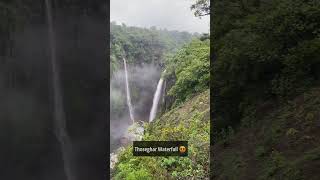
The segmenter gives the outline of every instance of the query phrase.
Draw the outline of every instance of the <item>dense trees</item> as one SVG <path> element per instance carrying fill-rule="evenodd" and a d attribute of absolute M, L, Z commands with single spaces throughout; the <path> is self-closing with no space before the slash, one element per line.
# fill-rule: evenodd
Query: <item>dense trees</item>
<path fill-rule="evenodd" d="M 112 72 L 118 69 L 119 64 L 122 63 L 122 57 L 126 57 L 130 63 L 137 65 L 147 64 L 151 64 L 162 65 L 166 54 L 176 51 L 180 47 L 186 43 L 190 42 L 193 37 L 198 35 L 196 34 L 191 34 L 187 32 L 169 31 L 165 29 L 161 30 L 154 27 L 152 27 L 149 29 L 145 28 L 133 27 L 129 27 L 124 24 L 118 25 L 114 22 L 111 23 L 110 32 L 111 30 L 110 38 L 111 50 L 110 48 L 111 68 Z"/>
<path fill-rule="evenodd" d="M 289 97 L 303 91 L 310 86 L 315 84 L 319 80 L 320 62 L 319 52 L 320 48 L 319 32 L 320 5 L 319 1 L 314 1 L 310 0 L 306 1 L 292 0 L 268 1 L 240 1 L 214 1 L 213 8 L 213 32 L 214 50 L 213 52 L 215 59 L 212 65 L 213 69 L 211 82 L 212 86 L 213 96 L 212 108 L 218 129 L 239 123 L 244 116 L 248 113 L 253 113 L 255 108 L 264 101 L 268 99 L 281 99 Z"/>
<path fill-rule="evenodd" d="M 168 95 L 173 96 L 176 104 L 178 104 L 193 96 L 197 93 L 201 92 L 209 88 L 209 74 L 210 63 L 209 59 L 210 53 L 209 48 L 210 41 L 206 40 L 202 41 L 198 39 L 195 39 L 189 44 L 185 46 L 172 56 L 166 59 L 166 76 L 170 78 L 174 78 L 175 82 L 168 93 Z"/>

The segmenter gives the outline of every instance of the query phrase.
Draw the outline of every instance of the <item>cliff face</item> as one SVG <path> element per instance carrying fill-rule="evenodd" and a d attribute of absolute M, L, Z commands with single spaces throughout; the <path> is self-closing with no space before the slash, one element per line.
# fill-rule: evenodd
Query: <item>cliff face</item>
<path fill-rule="evenodd" d="M 275 108 L 269 108 L 265 115 L 255 117 L 256 121 L 249 127 L 243 127 L 235 134 L 219 142 L 213 147 L 214 159 L 214 170 L 213 172 L 215 179 L 239 179 L 248 180 L 261 179 L 302 180 L 306 179 L 311 180 L 317 180 L 320 176 L 318 169 L 320 162 L 320 135 L 319 131 L 320 125 L 320 116 L 319 112 L 320 106 L 320 88 L 314 88 L 307 92 L 284 104 L 278 105 L 273 105 Z"/>
<path fill-rule="evenodd" d="M 166 112 L 166 111 L 170 110 L 170 109 L 173 104 L 175 99 L 174 98 L 174 97 L 168 95 L 168 93 L 170 89 L 175 84 L 175 80 L 177 80 L 173 77 L 175 76 L 170 76 L 165 79 L 165 83 L 163 92 L 164 98 L 163 96 L 163 101 L 160 107 L 162 113 Z"/>

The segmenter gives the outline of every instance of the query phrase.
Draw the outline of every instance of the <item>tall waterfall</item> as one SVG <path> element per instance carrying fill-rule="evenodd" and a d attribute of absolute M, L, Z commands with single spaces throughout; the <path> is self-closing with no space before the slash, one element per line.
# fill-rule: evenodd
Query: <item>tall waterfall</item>
<path fill-rule="evenodd" d="M 52 79 L 54 107 L 54 129 L 55 135 L 59 142 L 61 147 L 61 151 L 64 165 L 64 169 L 66 176 L 68 180 L 74 180 L 76 179 L 73 174 L 71 168 L 71 156 L 70 158 L 71 150 L 71 144 L 70 139 L 66 131 L 66 127 L 65 114 L 63 106 L 63 99 L 61 91 L 60 82 L 59 72 L 56 60 L 56 54 L 55 35 L 53 27 L 52 8 L 49 0 L 45 0 L 46 9 L 48 25 L 48 33 L 49 41 L 50 55 L 52 75 Z"/>
<path fill-rule="evenodd" d="M 161 92 L 163 84 L 163 78 L 160 78 L 159 82 L 158 82 L 156 91 L 153 98 L 153 102 L 152 107 L 150 112 L 149 121 L 150 122 L 152 122 L 156 116 L 158 108 L 159 100 L 160 100 Z"/>
<path fill-rule="evenodd" d="M 128 75 L 127 68 L 126 60 L 127 59 L 123 58 L 124 63 L 125 75 L 126 90 L 127 102 L 127 103 L 129 110 L 130 117 L 133 123 L 134 123 L 134 114 L 133 107 L 131 101 L 131 97 L 129 85 L 128 79 Z"/>

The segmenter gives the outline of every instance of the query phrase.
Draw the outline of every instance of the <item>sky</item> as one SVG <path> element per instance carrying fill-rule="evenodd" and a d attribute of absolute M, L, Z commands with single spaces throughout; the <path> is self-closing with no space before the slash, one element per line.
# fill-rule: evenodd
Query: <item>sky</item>
<path fill-rule="evenodd" d="M 115 21 L 119 24 L 124 23 L 128 26 L 148 27 L 155 26 L 158 28 L 165 28 L 169 30 L 187 31 L 189 32 L 208 33 L 209 31 L 210 17 L 208 16 L 203 17 L 200 19 L 194 16 L 193 11 L 190 10 L 190 6 L 196 1 L 194 0 L 110 0 L 110 20 Z"/>

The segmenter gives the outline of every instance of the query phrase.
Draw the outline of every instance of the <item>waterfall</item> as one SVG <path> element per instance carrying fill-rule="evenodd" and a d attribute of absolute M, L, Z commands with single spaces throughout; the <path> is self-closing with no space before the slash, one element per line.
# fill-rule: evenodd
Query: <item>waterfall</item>
<path fill-rule="evenodd" d="M 55 135 L 58 140 L 60 144 L 63 161 L 64 165 L 64 169 L 66 176 L 68 180 L 76 180 L 72 173 L 71 168 L 71 161 L 70 156 L 71 152 L 71 146 L 70 139 L 66 131 L 66 127 L 65 116 L 63 105 L 63 99 L 61 91 L 60 83 L 59 72 L 56 60 L 56 53 L 55 36 L 53 27 L 52 8 L 49 0 L 45 0 L 46 9 L 48 25 L 48 33 L 49 41 L 50 55 L 52 75 L 52 79 L 54 107 L 54 129 Z"/>
<path fill-rule="evenodd" d="M 133 107 L 131 102 L 131 98 L 129 85 L 128 78 L 127 66 L 125 58 L 123 58 L 124 63 L 125 75 L 126 92 L 127 99 L 127 103 L 129 110 L 130 117 L 133 123 L 134 123 L 134 116 Z"/>
<path fill-rule="evenodd" d="M 159 82 L 158 82 L 156 91 L 153 98 L 153 102 L 152 107 L 150 112 L 149 121 L 150 122 L 152 122 L 154 119 L 157 113 L 159 101 L 160 99 L 161 93 L 163 82 L 163 78 L 160 78 Z"/>

